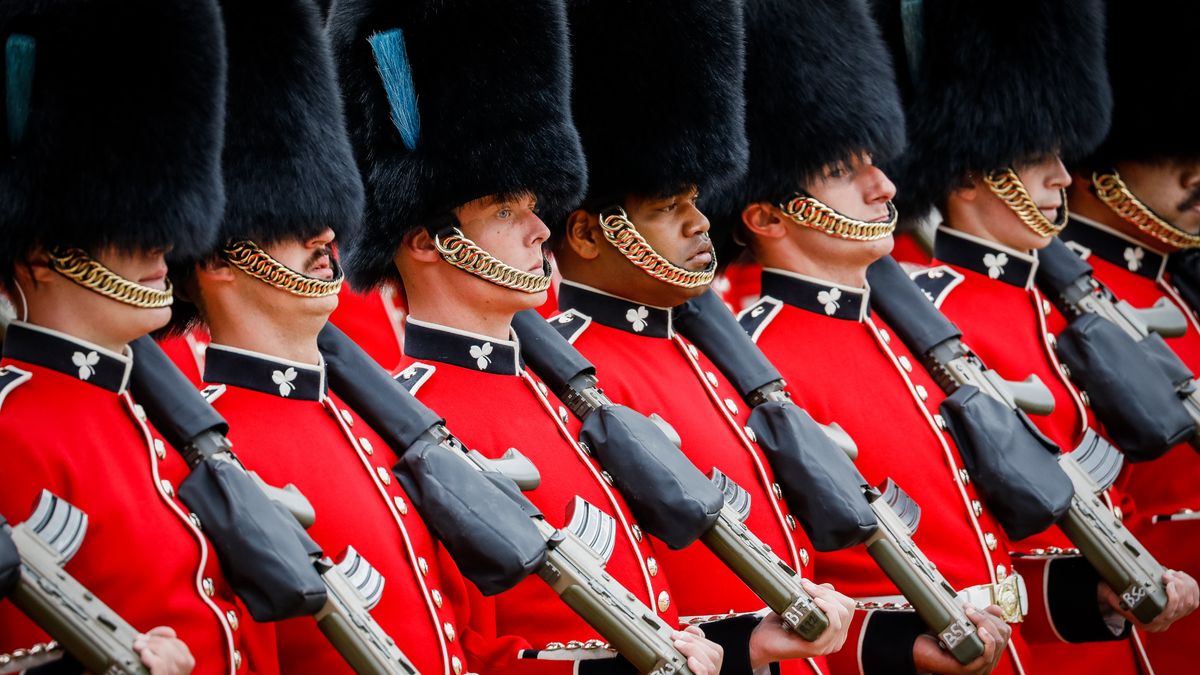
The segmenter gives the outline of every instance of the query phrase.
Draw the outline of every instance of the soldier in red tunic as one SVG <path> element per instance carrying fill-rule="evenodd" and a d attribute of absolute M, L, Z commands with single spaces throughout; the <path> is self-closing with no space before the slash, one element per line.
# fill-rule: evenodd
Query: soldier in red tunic
<path fill-rule="evenodd" d="M 52 3 L 6 2 L 0 9 L 0 42 L 5 43 L 7 133 L 0 142 L 0 225 L 4 244 L 0 281 L 20 320 L 8 327 L 0 363 L 0 476 L 0 512 L 15 524 L 26 519 L 45 490 L 86 513 L 88 526 L 82 545 L 65 569 L 134 627 L 145 632 L 131 646 L 153 674 L 276 672 L 272 629 L 254 624 L 231 593 L 199 524 L 175 493 L 189 471 L 183 457 L 167 445 L 127 389 L 133 361 L 127 343 L 168 322 L 172 297 L 164 255 L 168 248 L 189 255 L 211 244 L 222 207 L 219 160 L 226 70 L 219 9 L 215 2 L 153 0 L 132 2 Z M 0 653 L 30 646 L 46 636 L 10 603 L 0 601 Z"/>
<path fill-rule="evenodd" d="M 596 2 L 573 5 L 571 19 L 574 66 L 573 109 L 588 161 L 589 189 L 581 207 L 554 225 L 555 253 L 564 278 L 559 290 L 559 315 L 549 320 L 596 368 L 601 382 L 612 399 L 645 414 L 660 414 L 678 433 L 684 453 L 704 474 L 716 469 L 747 492 L 751 501 L 746 525 L 790 567 L 812 579 L 812 546 L 789 509 L 764 454 L 746 428 L 751 411 L 718 368 L 673 328 L 671 309 L 710 287 L 716 263 L 705 217 L 696 207 L 697 195 L 737 179 L 745 169 L 741 46 L 727 35 L 744 20 L 738 3 L 717 2 L 689 9 Z M 665 554 L 670 564 L 691 571 L 683 577 L 672 577 L 681 613 L 688 617 L 761 610 L 764 602 L 705 549 L 691 548 Z M 822 608 L 831 615 L 831 628 L 813 644 L 795 637 L 784 672 L 806 672 L 823 667 L 821 658 L 806 663 L 798 657 L 820 657 L 838 650 L 846 639 L 851 603 L 844 595 L 810 583 Z M 609 103 L 614 97 L 638 103 L 616 111 Z M 623 35 L 621 50 L 608 49 L 613 34 Z M 628 12 L 635 11 L 639 20 L 629 23 Z"/>
<path fill-rule="evenodd" d="M 936 235 L 931 265 L 912 275 L 928 296 L 963 332 L 965 342 L 1002 377 L 1017 381 L 1033 373 L 1053 395 L 1053 413 L 1031 416 L 1035 425 L 1066 452 L 1073 450 L 1096 424 L 1085 398 L 1072 385 L 1054 350 L 1051 303 L 1034 287 L 1037 253 L 1066 223 L 1065 189 L 1071 180 L 1059 157 L 1081 157 L 1097 147 L 1107 128 L 1112 104 L 1103 63 L 1103 21 L 1100 3 L 1072 3 L 1069 7 L 1037 4 L 1015 13 L 1014 8 L 927 2 L 922 23 L 923 46 L 917 64 L 906 69 L 912 81 L 906 114 L 914 123 L 909 148 L 897 171 L 901 214 L 918 221 L 936 207 L 945 218 Z M 1034 645 L 1039 662 L 1072 672 L 1133 672 L 1147 667 L 1136 630 L 1129 639 L 1104 645 L 1074 646 L 1057 641 Z M 1187 575 L 1168 571 L 1166 580 L 1171 605 L 1148 629 L 1160 630 L 1197 607 L 1196 582 Z M 1071 545 L 1059 529 L 1053 529 L 1015 544 L 1024 555 L 1050 555 Z M 1115 488 L 1104 495 L 1118 520 L 1132 507 Z M 1115 594 L 1104 584 L 1098 589 L 1115 623 L 1120 609 Z M 913 50 L 912 31 L 896 44 Z M 1049 28 L 1055 38 L 1042 37 Z"/>
<path fill-rule="evenodd" d="M 1200 17 L 1197 6 L 1189 3 L 1156 5 L 1110 1 L 1107 43 L 1109 74 L 1114 96 L 1113 125 L 1100 149 L 1077 165 L 1069 192 L 1070 220 L 1059 236 L 1093 267 L 1096 279 L 1134 307 L 1148 307 L 1165 298 L 1187 317 L 1185 334 L 1165 341 L 1194 373 L 1200 372 L 1200 327 L 1195 294 L 1190 291 L 1187 260 L 1195 254 L 1182 252 L 1200 247 L 1200 130 L 1194 113 L 1196 97 L 1190 89 L 1176 89 L 1177 73 L 1193 70 L 1200 62 L 1185 33 Z M 1183 443 L 1155 461 L 1128 465 L 1119 485 L 1138 507 L 1127 524 L 1162 564 L 1198 577 L 1200 570 L 1200 522 L 1190 514 L 1200 509 L 1200 455 Z M 1174 625 L 1168 633 L 1147 633 L 1142 638 L 1158 673 L 1186 673 L 1195 669 L 1193 646 L 1200 637 L 1200 618 L 1193 614 Z M 1184 96 L 1168 105 L 1154 105 L 1150 92 L 1173 91 Z"/>
<path fill-rule="evenodd" d="M 396 455 L 345 403 L 329 391 L 316 336 L 337 304 L 344 277 L 333 252 L 334 231 L 349 232 L 361 219 L 363 191 L 346 134 L 329 50 L 314 4 L 304 2 L 224 3 L 230 70 L 223 163 L 227 203 L 216 247 L 175 265 L 176 287 L 195 304 L 179 303 L 198 315 L 213 340 L 206 350 L 202 373 L 206 395 L 230 425 L 229 438 L 243 463 L 272 485 L 295 484 L 313 506 L 317 516 L 309 534 L 368 597 L 372 615 L 421 673 L 460 674 L 474 668 L 464 657 L 454 603 L 463 599 L 463 582 L 391 474 Z M 281 622 L 276 630 L 282 672 L 352 672 L 309 616 Z M 189 328 L 188 313 L 176 310 L 177 329 Z"/>
<path fill-rule="evenodd" d="M 583 515 L 612 529 L 612 539 L 596 554 L 607 561 L 606 572 L 669 625 L 678 622 L 677 600 L 670 585 L 673 573 L 593 458 L 576 442 L 579 425 L 525 367 L 509 325 L 516 312 L 542 305 L 551 279 L 541 247 L 548 233 L 535 211 L 561 209 L 581 192 L 584 176 L 578 138 L 569 115 L 566 10 L 559 0 L 522 0 L 518 2 L 338 2 L 328 21 L 347 106 L 349 127 L 366 183 L 367 203 L 364 231 L 342 241 L 348 275 L 359 290 L 400 283 L 408 308 L 400 382 L 445 419 L 449 428 L 468 446 L 494 459 L 515 445 L 540 469 L 541 483 L 526 495 L 557 528 Z M 461 642 L 475 668 L 487 673 L 627 673 L 630 667 L 540 579 L 531 578 L 492 598 L 470 589 L 470 618 Z M 725 672 L 749 672 L 748 639 L 754 623 L 734 619 L 703 627 L 724 645 Z M 712 674 L 721 669 L 721 649 L 694 628 L 674 636 L 694 673 Z"/>

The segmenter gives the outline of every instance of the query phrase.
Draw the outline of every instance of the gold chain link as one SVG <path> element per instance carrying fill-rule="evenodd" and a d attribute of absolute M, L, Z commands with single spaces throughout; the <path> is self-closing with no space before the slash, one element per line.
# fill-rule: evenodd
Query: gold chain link
<path fill-rule="evenodd" d="M 1186 233 L 1160 217 L 1132 193 L 1114 169 L 1109 173 L 1093 172 L 1092 183 L 1096 194 L 1110 209 L 1143 232 L 1170 246 L 1181 249 L 1200 247 L 1200 236 Z"/>
<path fill-rule="evenodd" d="M 112 299 L 138 308 L 155 309 L 169 307 L 174 303 L 173 290 L 169 279 L 166 280 L 166 288 L 162 290 L 142 285 L 122 277 L 108 268 L 81 249 L 57 249 L 49 254 L 50 267 L 55 271 L 82 286 Z"/>
<path fill-rule="evenodd" d="M 990 190 L 1008 206 L 1026 226 L 1039 235 L 1045 237 L 1053 237 L 1060 233 L 1067 223 L 1068 213 L 1066 190 L 1060 190 L 1061 204 L 1058 217 L 1052 223 L 1040 210 L 1014 170 L 1009 168 L 988 173 L 984 179 Z"/>
<path fill-rule="evenodd" d="M 27 648 L 16 649 L 12 652 L 0 654 L 0 668 L 5 672 L 20 672 L 25 669 L 48 662 L 51 657 L 60 656 L 63 651 L 55 640 L 43 643 L 39 643 Z M 28 664 L 21 663 L 28 660 Z"/>
<path fill-rule="evenodd" d="M 879 222 L 868 222 L 854 219 L 839 213 L 811 196 L 797 194 L 792 198 L 779 206 L 783 212 L 797 224 L 820 231 L 828 235 L 844 239 L 859 241 L 874 241 L 890 236 L 896 228 L 898 213 L 890 200 L 887 204 L 889 215 L 888 220 Z"/>
<path fill-rule="evenodd" d="M 315 279 L 294 271 L 273 258 L 252 241 L 240 240 L 226 245 L 223 250 L 224 256 L 230 263 L 250 276 L 275 287 L 301 297 L 314 298 L 326 297 L 337 294 L 343 285 L 344 276 L 338 262 L 331 256 L 331 263 L 335 272 L 335 278 L 328 280 Z"/>
<path fill-rule="evenodd" d="M 712 260 L 704 270 L 694 272 L 675 265 L 655 251 L 635 227 L 622 207 L 616 207 L 600 214 L 600 224 L 605 238 L 632 263 L 654 278 L 669 284 L 684 288 L 695 288 L 710 284 L 715 277 L 717 265 L 715 251 L 712 255 Z"/>
<path fill-rule="evenodd" d="M 551 286 L 551 276 L 548 263 L 543 262 L 543 274 L 539 275 L 520 270 L 505 263 L 496 258 L 468 238 L 457 228 L 449 228 L 449 235 L 442 237 L 443 233 L 436 234 L 434 238 L 435 246 L 444 260 L 453 266 L 484 280 L 502 287 L 531 294 L 545 291 Z"/>

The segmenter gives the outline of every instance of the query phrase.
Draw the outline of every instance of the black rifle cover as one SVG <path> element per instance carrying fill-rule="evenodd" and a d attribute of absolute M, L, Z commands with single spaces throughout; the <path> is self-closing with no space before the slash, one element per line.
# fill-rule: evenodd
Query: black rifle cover
<path fill-rule="evenodd" d="M 408 392 L 352 340 L 330 323 L 321 330 L 318 342 L 325 362 L 331 388 L 378 433 L 400 458 L 393 470 L 427 525 L 442 542 L 464 575 L 488 595 L 510 589 L 539 567 L 545 556 L 545 544 L 529 518 L 540 514 L 508 478 L 481 473 L 462 460 L 441 451 L 427 439 L 427 432 L 443 420 Z"/>
<path fill-rule="evenodd" d="M 1041 290 L 1053 297 L 1059 297 L 1076 283 L 1080 278 L 1093 275 L 1094 270 L 1090 265 L 1076 254 L 1061 240 L 1056 237 L 1050 240 L 1050 244 L 1037 252 L 1038 264 L 1035 280 Z"/>
<path fill-rule="evenodd" d="M 1075 318 L 1058 338 L 1057 351 L 1062 361 L 1069 367 L 1072 378 L 1087 392 L 1097 416 L 1113 441 L 1131 462 L 1154 460 L 1195 434 L 1195 426 L 1182 402 L 1177 396 L 1175 385 L 1145 350 L 1118 326 L 1097 315 L 1087 314 Z"/>
<path fill-rule="evenodd" d="M 790 511 L 796 516 L 818 551 L 840 550 L 865 541 L 877 529 L 878 523 L 860 488 L 867 483 L 848 456 L 830 440 L 810 416 L 792 402 L 774 401 L 755 406 L 748 422 L 783 492 Z M 746 333 L 714 291 L 710 290 L 675 309 L 673 323 L 680 333 L 698 347 L 732 383 L 744 400 L 761 387 L 783 379 L 781 374 Z"/>
<path fill-rule="evenodd" d="M 960 450 L 964 463 L 985 503 L 1011 539 L 1020 539 L 1043 531 L 1058 521 L 1070 506 L 1075 490 L 1070 479 L 1057 464 L 1057 446 L 1037 430 L 1023 412 L 1014 410 L 973 386 L 965 385 L 946 398 L 940 408 L 950 433 Z"/>
<path fill-rule="evenodd" d="M 547 553 L 545 543 L 529 516 L 540 514 L 510 480 L 501 475 L 480 472 L 445 448 L 421 439 L 405 451 L 394 469 L 394 474 L 430 529 L 441 541 L 464 576 L 475 584 L 484 595 L 494 595 L 510 589 L 545 564 Z"/>
<path fill-rule="evenodd" d="M 1170 255 L 1168 259 L 1167 268 L 1170 273 L 1170 282 L 1178 291 L 1190 308 L 1194 311 L 1200 309 L 1200 249 L 1193 249 L 1178 252 Z"/>
<path fill-rule="evenodd" d="M 782 490 L 790 511 L 795 514 L 817 551 L 841 550 L 865 541 L 877 530 L 879 524 L 861 490 L 867 483 L 848 456 L 832 442 L 807 413 L 790 401 L 771 401 L 755 406 L 747 423 L 753 431 Z"/>
<path fill-rule="evenodd" d="M 387 440 L 394 451 L 399 454 L 418 440 L 432 427 L 442 422 L 442 418 L 418 400 L 397 382 L 360 347 L 330 322 L 323 328 L 318 337 L 318 346 L 326 363 L 326 371 L 332 389 L 379 434 Z"/>
<path fill-rule="evenodd" d="M 923 358 L 935 347 L 951 339 L 961 338 L 961 331 L 940 312 L 904 271 L 898 262 L 888 255 L 871 265 L 866 273 L 870 287 L 870 305 L 872 310 L 876 311 L 918 358 Z"/>
<path fill-rule="evenodd" d="M 690 545 L 713 526 L 723 506 L 724 496 L 721 490 L 701 473 L 655 423 L 626 406 L 610 405 L 589 413 L 582 426 L 579 439 L 591 448 L 600 464 L 612 477 L 615 485 L 628 504 L 635 518 L 644 530 L 677 550 Z"/>
<path fill-rule="evenodd" d="M 321 554 L 321 550 L 291 515 L 281 506 L 271 501 L 240 467 L 226 461 L 206 457 L 179 486 L 179 498 L 200 518 L 206 535 L 212 544 L 225 577 L 256 621 L 267 622 L 312 615 L 318 612 L 326 602 L 325 584 L 312 564 Z"/>
<path fill-rule="evenodd" d="M 315 614 L 326 601 L 325 584 L 312 565 L 311 552 L 320 550 L 288 512 L 273 503 L 240 466 L 208 457 L 195 467 L 179 487 L 179 498 L 201 519 L 206 537 L 212 543 L 225 576 L 256 621 L 265 622 Z M 183 452 L 201 433 L 226 430 L 227 424 L 149 336 L 130 343 L 135 357 L 130 382 L 133 397 L 146 411 L 149 420 L 177 450 Z"/>
<path fill-rule="evenodd" d="M 1151 332 L 1140 340 L 1138 344 L 1146 355 L 1160 368 L 1177 390 L 1191 389 L 1191 384 L 1194 377 L 1193 373 L 1177 354 L 1167 345 L 1161 335 Z"/>
<path fill-rule="evenodd" d="M 4 516 L 0 514 L 0 598 L 4 598 L 15 588 L 20 576 L 20 556 L 7 526 L 7 521 Z"/>
<path fill-rule="evenodd" d="M 515 314 L 511 326 L 521 342 L 521 355 L 531 370 L 539 376 L 558 397 L 569 389 L 571 381 L 580 375 L 595 375 L 595 367 L 560 334 L 556 331 L 534 310 L 528 310 Z"/>

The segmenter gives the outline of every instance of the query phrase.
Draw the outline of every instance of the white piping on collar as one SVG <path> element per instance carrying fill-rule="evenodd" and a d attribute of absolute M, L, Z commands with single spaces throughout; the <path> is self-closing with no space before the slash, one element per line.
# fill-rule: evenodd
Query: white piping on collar
<path fill-rule="evenodd" d="M 266 353 L 210 342 L 207 351 L 218 350 L 282 364 L 299 369 L 317 373 L 320 377 L 320 391 L 325 392 L 325 384 L 326 370 L 323 356 L 319 356 L 319 363 L 315 365 L 291 360 Z"/>
<path fill-rule="evenodd" d="M 1081 215 L 1076 214 L 1072 214 L 1072 218 L 1086 225 L 1116 237 L 1138 247 L 1143 248 L 1161 257 L 1162 259 L 1155 278 L 1160 279 L 1165 271 L 1168 258 L 1171 254 L 1160 250 L 1152 246 L 1147 245 L 1135 238 L 1097 221 Z"/>
<path fill-rule="evenodd" d="M 1032 266 L 1025 284 L 1027 290 L 1032 288 L 1034 279 L 1038 268 L 1039 262 L 1035 251 L 1031 253 L 1022 252 L 997 242 L 956 230 L 943 224 L 938 227 L 937 235 L 948 234 L 974 243 L 978 245 L 1000 251 L 1030 263 Z"/>
<path fill-rule="evenodd" d="M 133 358 L 133 351 L 126 345 L 124 354 L 118 353 L 94 343 L 57 330 L 15 319 L 10 325 L 16 325 L 29 330 L 56 337 L 65 340 L 89 350 L 93 350 L 103 354 L 124 364 L 124 371 L 118 394 L 126 391 L 132 368 Z"/>
<path fill-rule="evenodd" d="M 859 288 L 796 272 L 772 267 L 764 267 L 763 271 L 797 279 L 808 283 L 836 288 L 840 290 L 861 296 L 860 311 L 858 321 L 862 322 L 865 318 L 869 307 L 870 287 L 865 281 L 863 287 Z"/>
<path fill-rule="evenodd" d="M 520 356 L 521 352 L 519 338 L 510 326 L 510 339 L 506 340 L 496 338 L 486 335 L 431 322 L 424 321 L 414 318 L 410 315 L 404 320 L 408 323 L 439 332 L 445 332 L 476 340 L 504 345 L 512 348 L 514 352 L 514 372 L 521 373 Z"/>
<path fill-rule="evenodd" d="M 672 308 L 663 307 L 640 302 L 621 296 L 614 294 L 580 283 L 565 279 L 563 279 L 559 285 L 565 285 L 572 286 L 581 290 L 612 298 L 631 304 L 665 312 L 667 316 L 667 327 L 668 337 L 673 336 L 675 333 L 673 326 L 673 313 Z"/>

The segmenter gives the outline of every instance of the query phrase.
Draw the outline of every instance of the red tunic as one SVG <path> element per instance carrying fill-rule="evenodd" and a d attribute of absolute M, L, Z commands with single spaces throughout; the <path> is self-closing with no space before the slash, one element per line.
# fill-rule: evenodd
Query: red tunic
<path fill-rule="evenodd" d="M 406 312 L 401 294 L 392 286 L 385 286 L 377 290 L 361 293 L 354 292 L 346 283 L 339 294 L 339 304 L 330 317 L 330 321 L 364 349 L 381 366 L 391 371 L 399 366 L 403 352 L 403 325 Z"/>
<path fill-rule="evenodd" d="M 204 379 L 212 384 L 205 393 L 230 425 L 229 437 L 240 460 L 272 485 L 294 484 L 313 505 L 317 518 L 309 532 L 336 563 L 350 546 L 384 578 L 382 594 L 370 613 L 422 674 L 462 674 L 466 665 L 452 600 L 465 598 L 462 579 L 447 559 L 390 471 L 397 457 L 382 439 L 326 388 L 324 368 L 277 359 L 267 355 L 210 344 Z M 277 632 L 282 672 L 352 672 L 308 616 L 280 623 Z"/>
<path fill-rule="evenodd" d="M 1179 516 L 1200 510 L 1200 455 L 1187 444 L 1182 444 L 1155 461 L 1127 465 L 1119 485 L 1138 508 L 1127 524 L 1162 564 L 1200 578 L 1200 520 Z M 1168 256 L 1102 225 L 1074 215 L 1060 237 L 1094 267 L 1096 279 L 1107 286 L 1118 297 L 1136 307 L 1149 307 L 1164 296 L 1184 313 L 1188 321 L 1187 333 L 1165 341 L 1196 375 L 1200 375 L 1200 323 L 1194 309 L 1188 306 L 1173 285 L 1166 271 Z M 1174 624 L 1166 633 L 1145 633 L 1142 637 L 1158 674 L 1190 673 L 1195 669 L 1193 645 L 1200 641 L 1200 616 L 1194 614 Z M 1173 515 L 1176 519 L 1161 518 Z"/>
<path fill-rule="evenodd" d="M 866 291 L 768 269 L 763 273 L 763 299 L 740 316 L 741 323 L 783 375 L 795 400 L 819 422 L 840 424 L 858 444 L 857 468 L 876 486 L 890 477 L 921 506 L 922 516 L 914 540 L 956 589 L 997 582 L 997 570 L 1009 575 L 1013 565 L 1001 544 L 1000 529 L 983 507 L 965 471 L 959 454 L 937 411 L 944 396 L 917 360 L 880 320 L 869 315 Z M 857 599 L 897 596 L 897 590 L 862 547 L 817 555 L 823 578 Z M 888 640 L 871 629 L 878 613 L 856 612 L 855 634 L 846 644 L 854 646 L 829 659 L 833 672 L 868 672 L 862 660 L 871 658 L 873 640 Z M 1014 656 L 1032 673 L 1020 626 L 1015 625 L 1010 649 L 996 672 L 1018 672 Z M 1025 579 L 1033 592 L 1038 579 Z M 887 670 L 901 671 L 899 664 Z"/>
<path fill-rule="evenodd" d="M 1048 322 L 1054 313 L 1051 304 L 1033 285 L 1037 257 L 1002 247 L 943 227 L 936 236 L 934 268 L 913 274 L 915 280 L 933 296 L 935 304 L 963 331 L 963 339 L 986 364 L 1007 380 L 1021 380 L 1031 374 L 1037 375 L 1054 396 L 1055 408 L 1053 414 L 1029 416 L 1038 428 L 1065 451 L 1074 450 L 1088 427 L 1097 425 L 1079 393 L 1070 383 L 1056 357 Z M 1067 672 L 1089 673 L 1100 667 L 1109 672 L 1139 672 L 1141 656 L 1136 631 L 1128 641 L 1071 645 L 1060 642 L 1038 642 L 1033 645 L 1038 660 Z M 1016 543 L 1017 548 L 1024 552 L 1055 546 L 1070 547 L 1069 541 L 1057 527 Z M 1110 489 L 1106 498 L 1120 518 L 1130 506 L 1117 489 Z"/>
<path fill-rule="evenodd" d="M 735 389 L 703 354 L 672 330 L 670 310 L 644 306 L 566 281 L 560 286 L 560 308 L 565 311 L 550 323 L 566 334 L 580 352 L 596 366 L 601 385 L 614 402 L 624 404 L 644 414 L 658 413 L 679 433 L 684 453 L 706 475 L 715 467 L 748 492 L 752 503 L 746 525 L 787 563 L 805 576 L 812 578 L 810 544 L 786 506 L 763 453 L 744 431 L 750 414 L 749 406 L 743 404 Z M 761 611 L 763 602 L 705 547 L 692 546 L 680 551 L 663 551 L 671 570 L 686 570 L 686 574 L 671 576 L 683 616 L 702 616 L 733 612 Z"/>
<path fill-rule="evenodd" d="M 638 527 L 621 496 L 603 479 L 599 465 L 576 444 L 579 423 L 556 401 L 548 400 L 546 387 L 521 366 L 517 344 L 408 319 L 406 330 L 406 366 L 398 378 L 424 403 L 444 417 L 448 427 L 465 445 L 495 459 L 514 445 L 540 469 L 541 485 L 526 494 L 554 527 L 565 526 L 568 507 L 577 495 L 616 519 L 616 543 L 605 570 L 647 606 L 654 608 L 671 626 L 678 622 L 678 606 L 667 580 L 666 567 L 660 569 L 659 552 Z M 463 639 L 468 658 L 484 673 L 573 673 L 577 660 L 610 655 L 606 650 L 546 648 L 601 639 L 596 631 L 570 610 L 542 580 L 530 577 L 505 593 L 487 599 L 471 588 L 470 629 Z"/>
<path fill-rule="evenodd" d="M 42 490 L 48 490 L 88 514 L 88 528 L 82 546 L 64 568 L 140 632 L 162 624 L 174 628 L 196 659 L 195 673 L 277 673 L 273 627 L 256 624 L 235 599 L 210 548 L 175 491 L 189 471 L 182 457 L 164 442 L 125 389 L 133 359 L 63 334 L 16 322 L 8 329 L 0 378 L 0 473 L 6 484 L 0 492 L 0 510 L 13 524 L 25 521 Z M 47 640 L 46 636 L 9 602 L 0 600 L 0 654 Z"/>

